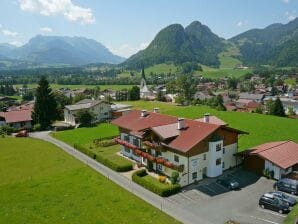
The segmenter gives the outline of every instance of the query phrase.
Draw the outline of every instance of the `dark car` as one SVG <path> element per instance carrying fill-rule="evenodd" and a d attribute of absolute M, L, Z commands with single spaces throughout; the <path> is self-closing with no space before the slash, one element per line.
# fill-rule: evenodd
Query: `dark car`
<path fill-rule="evenodd" d="M 285 178 L 282 179 L 278 181 L 274 184 L 274 187 L 276 190 L 285 192 L 290 193 L 294 195 L 298 195 L 298 181 L 296 180 Z"/>
<path fill-rule="evenodd" d="M 282 192 L 276 191 L 278 192 L 269 192 L 268 194 L 274 195 L 272 196 L 275 197 L 289 204 L 289 206 L 295 206 L 297 204 L 297 200 L 295 198 L 288 195 Z"/>
<path fill-rule="evenodd" d="M 259 200 L 259 205 L 264 209 L 268 209 L 279 212 L 280 214 L 287 213 L 290 211 L 290 206 L 285 202 L 275 197 L 274 197 L 270 194 L 264 194 Z"/>
<path fill-rule="evenodd" d="M 216 182 L 217 183 L 229 189 L 230 190 L 235 190 L 240 188 L 240 186 L 238 182 L 233 179 L 228 178 L 225 178 L 221 179 L 217 179 Z"/>
<path fill-rule="evenodd" d="M 21 131 L 20 131 L 14 136 L 19 137 L 28 137 L 28 131 L 27 130 L 23 130 Z"/>

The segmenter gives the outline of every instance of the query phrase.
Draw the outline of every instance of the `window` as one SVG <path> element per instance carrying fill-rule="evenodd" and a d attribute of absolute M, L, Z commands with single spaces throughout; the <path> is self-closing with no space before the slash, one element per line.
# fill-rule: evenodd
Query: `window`
<path fill-rule="evenodd" d="M 125 135 L 124 138 L 125 141 L 129 142 L 129 136 L 127 135 Z"/>
<path fill-rule="evenodd" d="M 179 156 L 178 155 L 174 155 L 174 160 L 175 162 L 179 162 Z"/>
<path fill-rule="evenodd" d="M 125 147 L 124 148 L 125 152 L 130 153 L 130 149 Z"/>
<path fill-rule="evenodd" d="M 192 179 L 197 179 L 197 172 L 193 172 L 195 173 L 192 173 Z"/>
<path fill-rule="evenodd" d="M 225 148 L 223 146 L 223 154 L 225 154 Z"/>
<path fill-rule="evenodd" d="M 221 149 L 221 144 L 216 144 L 216 151 L 220 151 Z"/>
<path fill-rule="evenodd" d="M 157 170 L 162 171 L 163 168 L 161 164 L 157 164 Z"/>
<path fill-rule="evenodd" d="M 206 160 L 206 154 L 203 155 L 203 160 Z"/>
<path fill-rule="evenodd" d="M 223 161 L 222 166 L 222 168 L 225 168 L 225 163 Z"/>
<path fill-rule="evenodd" d="M 221 163 L 221 158 L 217 158 L 219 159 L 216 159 L 216 165 L 220 165 Z"/>
<path fill-rule="evenodd" d="M 138 148 L 139 146 L 139 140 L 135 138 L 133 140 L 133 145 L 137 146 Z"/>

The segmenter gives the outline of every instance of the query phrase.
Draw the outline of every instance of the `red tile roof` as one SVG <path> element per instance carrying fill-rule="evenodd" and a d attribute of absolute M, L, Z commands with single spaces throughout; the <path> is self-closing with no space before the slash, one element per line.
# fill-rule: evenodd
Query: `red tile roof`
<path fill-rule="evenodd" d="M 175 117 L 170 116 L 157 113 L 150 112 L 146 112 L 149 114 L 145 117 L 141 117 L 141 111 L 135 110 L 133 110 L 127 114 L 120 117 L 112 121 L 112 123 L 120 127 L 133 131 L 139 131 L 162 125 L 171 124 L 177 122 L 177 118 Z"/>
<path fill-rule="evenodd" d="M 200 121 L 185 119 L 185 128 L 181 130 L 177 130 L 177 117 L 170 116 L 151 112 L 146 112 L 149 114 L 145 117 L 141 117 L 141 111 L 134 110 L 127 114 L 112 121 L 112 123 L 120 127 L 131 131 L 134 133 L 150 129 L 164 139 L 175 137 L 168 145 L 170 147 L 178 150 L 182 152 L 186 152 L 192 148 L 197 144 L 203 140 L 215 131 L 220 128 L 228 128 L 221 125 L 202 122 Z M 229 128 L 232 132 L 245 133 L 235 129 Z"/>
<path fill-rule="evenodd" d="M 288 168 L 296 164 L 298 164 L 298 144 L 292 141 L 280 141 L 278 142 L 271 142 L 260 145 L 252 148 L 252 151 L 248 154 L 258 155 L 263 158 L 267 160 L 284 169 Z"/>
<path fill-rule="evenodd" d="M 227 123 L 215 116 L 209 116 L 209 123 L 219 125 L 227 125 Z M 204 122 L 204 118 L 198 118 L 200 119 L 196 119 L 196 121 Z"/>
<path fill-rule="evenodd" d="M 4 118 L 6 123 L 14 123 L 19 122 L 32 121 L 32 120 L 31 116 L 32 112 L 31 110 L 15 110 L 17 111 L 1 112 L 0 113 L 0 117 L 2 117 Z"/>

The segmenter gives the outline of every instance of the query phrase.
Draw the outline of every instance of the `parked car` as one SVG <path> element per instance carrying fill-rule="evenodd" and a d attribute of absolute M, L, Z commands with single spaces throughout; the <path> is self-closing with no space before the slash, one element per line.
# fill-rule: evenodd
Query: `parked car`
<path fill-rule="evenodd" d="M 295 206 L 297 204 L 297 200 L 293 197 L 290 196 L 282 192 L 277 191 L 275 192 L 271 192 L 267 193 L 272 195 L 272 196 L 277 198 L 289 204 L 289 206 Z"/>
<path fill-rule="evenodd" d="M 27 130 L 23 130 L 21 131 L 20 131 L 14 136 L 19 137 L 28 137 L 28 131 Z"/>
<path fill-rule="evenodd" d="M 236 180 L 228 178 L 224 178 L 220 179 L 217 179 L 216 182 L 217 183 L 229 189 L 230 190 L 235 190 L 240 188 L 240 186 L 238 182 Z"/>
<path fill-rule="evenodd" d="M 274 184 L 274 188 L 279 191 L 281 191 L 293 194 L 294 195 L 298 195 L 298 181 L 296 180 L 286 178 L 282 178 L 284 179 L 281 179 Z"/>
<path fill-rule="evenodd" d="M 259 200 L 259 203 L 260 207 L 264 209 L 268 209 L 279 212 L 280 214 L 287 213 L 290 211 L 290 206 L 285 202 L 277 198 L 270 194 L 265 193 Z"/>

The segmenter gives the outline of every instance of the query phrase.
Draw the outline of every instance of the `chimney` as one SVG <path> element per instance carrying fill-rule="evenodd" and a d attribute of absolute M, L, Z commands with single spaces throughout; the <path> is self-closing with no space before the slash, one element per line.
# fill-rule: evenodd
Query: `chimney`
<path fill-rule="evenodd" d="M 184 129 L 185 127 L 185 122 L 184 118 L 178 118 L 178 123 L 177 121 L 178 126 L 178 130 Z"/>
<path fill-rule="evenodd" d="M 209 119 L 210 115 L 209 113 L 205 113 L 204 116 L 204 121 L 205 123 L 209 123 Z"/>
<path fill-rule="evenodd" d="M 147 110 L 142 110 L 141 113 L 141 117 L 146 117 L 147 115 Z"/>
<path fill-rule="evenodd" d="M 159 113 L 159 108 L 154 108 L 154 113 Z"/>

